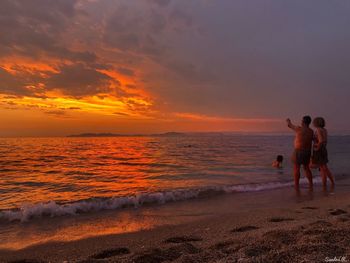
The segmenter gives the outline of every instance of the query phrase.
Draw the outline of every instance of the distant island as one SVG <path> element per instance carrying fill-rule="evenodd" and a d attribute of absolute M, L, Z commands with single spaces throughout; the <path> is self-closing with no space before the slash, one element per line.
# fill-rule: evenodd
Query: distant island
<path fill-rule="evenodd" d="M 69 135 L 66 137 L 74 137 L 72 138 L 79 137 L 77 138 L 86 137 L 150 137 L 148 136 L 157 137 L 170 137 L 183 136 L 187 135 L 185 133 L 173 132 L 165 132 L 167 133 L 155 134 L 124 134 L 104 133 L 86 133 Z"/>

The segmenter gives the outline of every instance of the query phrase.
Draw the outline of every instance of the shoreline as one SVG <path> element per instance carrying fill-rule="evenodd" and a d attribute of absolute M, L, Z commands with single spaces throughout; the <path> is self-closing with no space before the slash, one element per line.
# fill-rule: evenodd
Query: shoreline
<path fill-rule="evenodd" d="M 240 184 L 224 185 L 205 186 L 197 188 L 191 188 L 171 189 L 163 191 L 144 193 L 139 193 L 135 195 L 125 196 L 105 197 L 85 199 L 63 203 L 52 201 L 29 204 L 17 208 L 0 210 L 0 222 L 14 223 L 19 222 L 23 223 L 31 221 L 53 217 L 78 216 L 78 215 L 108 211 L 119 210 L 123 210 L 153 206 L 182 202 L 200 199 L 204 199 L 222 195 L 262 192 L 292 187 L 294 183 L 293 181 L 272 181 L 267 182 Z M 318 176 L 314 178 L 314 184 L 317 185 L 321 183 L 321 178 Z M 301 178 L 301 187 L 306 186 L 307 182 L 306 178 Z"/>
<path fill-rule="evenodd" d="M 297 196 L 292 188 L 277 189 L 272 191 L 231 195 L 211 198 L 210 200 L 194 200 L 170 205 L 166 207 L 144 208 L 153 220 L 163 217 L 159 225 L 155 224 L 149 228 L 141 229 L 127 233 L 99 235 L 78 240 L 62 242 L 62 241 L 39 244 L 16 250 L 0 250 L 0 262 L 8 262 L 25 259 L 31 262 L 78 262 L 86 260 L 90 262 L 154 262 L 172 261 L 177 262 L 211 262 L 218 259 L 224 262 L 242 259 L 246 262 L 261 260 L 272 260 L 285 255 L 285 262 L 292 258 L 314 260 L 323 260 L 327 257 L 350 255 L 349 250 L 344 244 L 350 244 L 350 221 L 349 182 L 344 180 L 337 187 L 334 193 L 328 192 L 324 193 L 318 185 L 312 194 L 306 189 L 302 189 L 301 196 Z M 341 234 L 348 233 L 348 237 Z M 340 234 L 341 240 L 337 239 Z M 328 236 L 327 240 L 322 237 Z"/>

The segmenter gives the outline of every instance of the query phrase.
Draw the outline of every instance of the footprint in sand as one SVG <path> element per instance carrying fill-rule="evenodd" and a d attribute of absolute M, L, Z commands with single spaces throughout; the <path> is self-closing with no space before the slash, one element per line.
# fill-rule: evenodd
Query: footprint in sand
<path fill-rule="evenodd" d="M 318 207 L 306 206 L 307 207 L 303 207 L 300 209 L 309 210 L 315 210 L 320 209 Z"/>
<path fill-rule="evenodd" d="M 268 221 L 273 222 L 279 222 L 290 221 L 294 221 L 294 219 L 292 218 L 275 217 L 272 218 Z"/>
<path fill-rule="evenodd" d="M 260 228 L 256 226 L 247 225 L 249 226 L 244 226 L 236 228 L 230 231 L 233 233 L 238 232 L 245 232 L 255 230 Z"/>
<path fill-rule="evenodd" d="M 104 259 L 112 257 L 119 256 L 123 255 L 130 254 L 130 250 L 128 248 L 120 247 L 122 248 L 118 248 L 105 250 L 99 253 L 92 256 L 90 257 L 93 259 Z"/>
<path fill-rule="evenodd" d="M 253 246 L 249 246 L 244 252 L 246 256 L 253 257 L 262 256 L 260 255 L 266 254 L 270 251 L 271 251 L 272 248 L 268 246 L 262 245 L 251 245 Z"/>
<path fill-rule="evenodd" d="M 182 255 L 187 254 L 196 254 L 201 252 L 201 250 L 189 243 L 184 243 L 179 245 L 165 249 L 155 249 L 142 253 L 136 254 L 132 261 L 132 262 L 139 263 L 160 263 L 166 261 L 173 261 L 181 257 Z"/>
<path fill-rule="evenodd" d="M 309 226 L 318 227 L 331 227 L 332 225 L 333 224 L 329 222 L 324 220 L 317 220 L 317 221 L 310 223 Z"/>
<path fill-rule="evenodd" d="M 225 241 L 217 243 L 213 246 L 212 247 L 212 248 L 217 249 L 223 249 L 228 247 L 236 243 L 237 243 L 237 242 L 230 240 L 226 241 Z"/>
<path fill-rule="evenodd" d="M 298 231 L 292 230 L 272 230 L 263 234 L 264 240 L 266 242 L 270 244 L 274 244 L 279 245 L 281 244 L 286 245 L 294 244 L 296 242 L 296 238 L 298 233 Z"/>
<path fill-rule="evenodd" d="M 342 217 L 338 217 L 337 220 L 340 222 L 348 222 L 350 219 L 349 217 L 348 217 L 340 216 Z"/>
<path fill-rule="evenodd" d="M 329 213 L 334 216 L 345 214 L 347 214 L 347 211 L 345 211 L 341 209 L 329 209 Z"/>
<path fill-rule="evenodd" d="M 229 254 L 235 253 L 246 245 L 241 241 L 233 240 L 227 240 L 225 241 L 219 242 L 210 247 L 210 249 L 217 250 L 218 250 L 222 253 Z"/>
<path fill-rule="evenodd" d="M 178 237 L 173 237 L 169 238 L 163 242 L 167 243 L 178 243 L 193 242 L 202 241 L 203 239 L 199 237 L 193 236 L 176 236 Z"/>

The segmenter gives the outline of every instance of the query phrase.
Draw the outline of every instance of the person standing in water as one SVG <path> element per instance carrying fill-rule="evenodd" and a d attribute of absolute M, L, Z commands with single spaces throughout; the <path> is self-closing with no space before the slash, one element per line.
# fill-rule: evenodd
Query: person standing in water
<path fill-rule="evenodd" d="M 312 190 L 313 188 L 313 184 L 312 173 L 309 166 L 311 157 L 313 137 L 314 134 L 312 129 L 309 127 L 311 123 L 311 116 L 304 116 L 300 126 L 293 125 L 289 117 L 286 121 L 289 128 L 295 131 L 296 134 L 294 142 L 294 151 L 292 159 L 294 166 L 294 180 L 295 188 L 298 192 L 299 188 L 300 174 L 301 165 L 302 166 L 309 183 L 309 189 Z"/>
<path fill-rule="evenodd" d="M 327 165 L 328 161 L 327 143 L 328 139 L 328 133 L 326 129 L 325 128 L 325 122 L 324 118 L 320 117 L 318 117 L 313 120 L 313 124 L 316 129 L 315 132 L 314 139 L 314 143 L 312 159 L 312 164 L 320 168 L 324 190 L 327 186 L 327 179 L 328 177 L 331 183 L 331 187 L 334 187 L 334 178 L 332 174 Z"/>

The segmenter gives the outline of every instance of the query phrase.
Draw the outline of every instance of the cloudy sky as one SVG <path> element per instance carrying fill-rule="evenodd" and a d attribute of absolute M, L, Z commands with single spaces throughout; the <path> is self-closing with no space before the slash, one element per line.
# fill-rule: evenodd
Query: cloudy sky
<path fill-rule="evenodd" d="M 0 0 L 0 136 L 44 136 L 88 132 L 144 133 L 172 131 L 286 131 L 284 119 L 291 116 L 297 123 L 304 114 L 325 116 L 330 130 L 337 131 L 350 131 L 348 100 L 350 96 L 350 2 L 345 0 L 173 0 Z"/>

